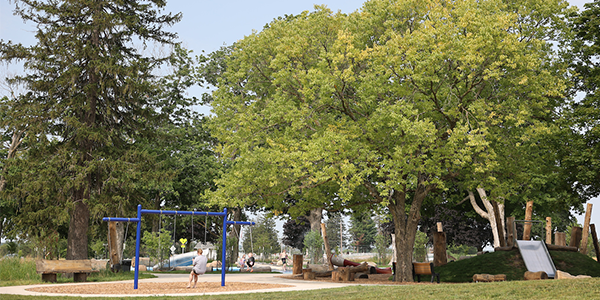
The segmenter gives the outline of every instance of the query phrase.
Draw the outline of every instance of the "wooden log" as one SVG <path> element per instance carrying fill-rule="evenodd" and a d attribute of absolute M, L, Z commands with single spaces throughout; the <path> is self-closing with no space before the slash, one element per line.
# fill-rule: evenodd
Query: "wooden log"
<path fill-rule="evenodd" d="M 365 273 L 355 273 L 354 278 L 357 279 L 367 279 L 369 278 L 369 274 Z"/>
<path fill-rule="evenodd" d="M 516 247 L 512 246 L 507 246 L 505 247 L 495 247 L 494 250 L 497 251 L 510 251 L 514 249 L 516 249 Z"/>
<path fill-rule="evenodd" d="M 548 279 L 548 275 L 544 271 L 534 272 L 527 271 L 526 273 L 525 271 L 524 278 L 526 280 L 535 280 Z"/>
<path fill-rule="evenodd" d="M 598 240 L 595 228 L 595 224 L 590 224 L 590 229 L 592 236 L 593 243 L 596 254 L 597 261 L 599 261 L 600 263 L 600 247 L 598 243 Z"/>
<path fill-rule="evenodd" d="M 341 267 L 336 270 L 332 271 L 331 278 L 331 280 L 335 282 L 340 281 L 340 269 L 345 267 Z"/>
<path fill-rule="evenodd" d="M 327 265 L 319 264 L 307 264 L 307 269 L 312 269 L 313 272 L 321 272 L 328 271 L 329 269 Z"/>
<path fill-rule="evenodd" d="M 73 274 L 74 282 L 86 282 L 88 273 L 75 273 Z"/>
<path fill-rule="evenodd" d="M 555 244 L 558 246 L 566 246 L 566 233 L 562 232 L 556 232 L 555 235 Z"/>
<path fill-rule="evenodd" d="M 303 273 L 304 279 L 305 280 L 314 280 L 315 278 L 315 272 L 305 272 Z"/>
<path fill-rule="evenodd" d="M 442 222 L 437 222 L 437 232 L 443 232 L 443 229 Z"/>
<path fill-rule="evenodd" d="M 298 274 L 302 274 L 303 262 L 303 255 L 295 254 L 293 256 L 293 273 L 294 275 Z"/>
<path fill-rule="evenodd" d="M 587 205 L 586 213 L 584 221 L 584 225 L 582 231 L 582 235 L 580 252 L 585 255 L 586 253 L 587 255 L 587 249 L 589 233 L 589 227 L 591 218 L 592 208 L 593 204 L 589 203 Z"/>
<path fill-rule="evenodd" d="M 446 240 L 446 236 L 444 232 L 434 232 L 433 234 L 434 256 L 434 266 L 441 266 L 447 264 L 447 257 Z"/>
<path fill-rule="evenodd" d="M 110 266 L 112 271 L 116 273 L 120 271 L 120 263 L 121 263 L 118 243 L 117 226 L 117 222 L 111 220 L 108 224 L 108 244 L 109 252 Z"/>
<path fill-rule="evenodd" d="M 570 246 L 579 248 L 580 246 L 582 234 L 582 228 L 580 227 L 572 227 L 570 240 L 569 245 Z"/>
<path fill-rule="evenodd" d="M 46 273 L 88 273 L 92 272 L 92 266 L 90 260 L 42 260 L 36 260 L 36 271 L 43 274 Z"/>
<path fill-rule="evenodd" d="M 42 274 L 42 281 L 47 282 L 53 282 L 53 283 L 57 282 L 57 274 L 55 273 L 49 273 L 47 274 Z"/>
<path fill-rule="evenodd" d="M 552 226 L 551 217 L 546 217 L 546 224 L 545 228 L 546 234 L 546 244 L 552 244 Z"/>
<path fill-rule="evenodd" d="M 507 231 L 507 247 L 512 247 L 516 244 L 514 242 L 516 238 L 515 222 L 515 217 L 508 217 L 506 221 Z"/>
<path fill-rule="evenodd" d="M 526 221 L 531 221 L 532 219 L 533 205 L 533 201 L 528 201 L 526 205 L 524 229 L 522 240 L 530 240 L 531 238 L 531 231 L 532 223 Z"/>
<path fill-rule="evenodd" d="M 489 282 L 502 281 L 506 281 L 506 275 L 504 274 L 493 275 L 489 274 L 475 274 L 473 277 L 473 282 Z"/>
<path fill-rule="evenodd" d="M 306 273 L 312 272 L 312 269 L 310 268 L 305 268 L 307 269 L 303 269 L 302 272 L 303 274 Z"/>
<path fill-rule="evenodd" d="M 493 200 L 491 201 L 494 212 L 494 214 L 496 222 L 496 228 L 500 244 L 500 247 L 507 247 L 506 242 L 504 234 L 504 230 L 502 224 L 502 220 L 500 217 L 500 211 L 498 203 Z"/>
<path fill-rule="evenodd" d="M 255 273 L 260 272 L 271 272 L 272 270 L 270 266 L 256 266 L 256 264 L 253 268 L 253 272 Z M 240 270 L 240 272 L 250 272 L 250 268 L 243 268 L 245 269 Z"/>
<path fill-rule="evenodd" d="M 339 270 L 339 277 L 341 281 L 354 281 L 354 274 L 356 274 L 351 272 L 348 270 L 352 267 L 344 267 L 343 269 Z"/>
<path fill-rule="evenodd" d="M 331 277 L 333 272 L 335 271 L 328 270 L 330 271 L 320 272 L 314 272 L 316 277 Z"/>
<path fill-rule="evenodd" d="M 321 223 L 321 229 L 323 241 L 324 241 L 325 251 L 327 259 L 328 267 L 329 270 L 333 270 L 334 269 L 333 265 L 331 261 L 331 257 L 332 255 L 330 247 L 327 236 L 326 229 L 326 225 L 323 223 Z"/>
<path fill-rule="evenodd" d="M 577 247 L 563 246 L 548 244 L 550 245 L 546 245 L 548 250 L 562 251 L 566 251 L 577 252 L 578 250 L 578 248 Z"/>

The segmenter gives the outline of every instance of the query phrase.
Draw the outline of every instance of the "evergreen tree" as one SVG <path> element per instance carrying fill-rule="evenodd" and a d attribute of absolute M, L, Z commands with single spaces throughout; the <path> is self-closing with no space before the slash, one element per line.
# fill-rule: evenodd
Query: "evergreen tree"
<path fill-rule="evenodd" d="M 349 230 L 352 237 L 353 245 L 357 247 L 357 252 L 359 249 L 366 250 L 370 250 L 375 241 L 375 237 L 377 233 L 376 225 L 374 221 L 371 217 L 369 211 L 363 210 L 365 211 L 357 211 L 352 214 L 350 218 L 351 226 Z"/>
<path fill-rule="evenodd" d="M 346 241 L 347 243 L 347 238 L 344 234 L 345 225 L 341 214 L 337 213 L 328 213 L 328 218 L 326 222 L 326 228 L 328 240 L 331 249 L 335 249 L 338 248 L 340 252 L 343 247 L 343 242 Z M 339 237 L 341 236 L 343 240 Z"/>
<path fill-rule="evenodd" d="M 86 259 L 87 255 L 89 217 L 99 217 L 108 212 L 122 212 L 127 208 L 131 209 L 143 200 L 140 194 L 135 192 L 145 183 L 159 184 L 166 176 L 157 173 L 157 157 L 146 146 L 148 141 L 159 137 L 155 128 L 169 113 L 160 110 L 164 104 L 152 71 L 167 59 L 144 56 L 136 43 L 140 41 L 145 48 L 149 44 L 173 44 L 177 35 L 162 29 L 179 21 L 181 14 L 162 14 L 166 4 L 163 0 L 135 1 L 106 1 L 75 0 L 71 1 L 16 1 L 15 14 L 37 25 L 37 44 L 30 47 L 3 41 L 0 45 L 2 60 L 23 60 L 27 75 L 15 79 L 24 83 L 30 92 L 15 111 L 27 113 L 10 116 L 28 126 L 32 144 L 25 156 L 11 167 L 21 171 L 7 176 L 7 183 L 13 187 L 6 190 L 6 199 L 20 202 L 20 210 L 17 224 L 30 234 L 39 234 L 38 227 L 46 228 L 69 223 L 67 259 Z"/>
<path fill-rule="evenodd" d="M 303 249 L 304 243 L 304 237 L 307 232 L 310 231 L 310 225 L 308 219 L 302 216 L 296 219 L 290 219 L 284 223 L 283 228 L 283 236 L 282 241 L 284 245 L 292 247 L 298 249 Z"/>
<path fill-rule="evenodd" d="M 243 243 L 243 248 L 246 253 L 253 252 L 267 254 L 272 254 L 280 252 L 281 248 L 278 241 L 277 232 L 274 219 L 268 217 L 260 216 L 256 222 L 256 224 L 247 229 Z"/>

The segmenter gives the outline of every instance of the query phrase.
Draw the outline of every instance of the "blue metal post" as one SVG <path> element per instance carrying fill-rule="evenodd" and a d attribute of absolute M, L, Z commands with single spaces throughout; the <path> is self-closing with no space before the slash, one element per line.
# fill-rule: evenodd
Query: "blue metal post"
<path fill-rule="evenodd" d="M 135 266 L 134 285 L 134 289 L 138 289 L 138 285 L 139 265 L 140 245 L 141 235 L 141 214 L 142 208 L 140 203 L 137 208 L 137 220 L 138 218 L 136 233 L 136 243 Z"/>
<path fill-rule="evenodd" d="M 221 270 L 222 268 L 221 280 L 221 286 L 225 286 L 225 277 L 226 257 L 226 239 L 227 231 L 226 233 L 227 219 L 227 208 L 224 208 L 223 227 L 222 249 L 222 265 Z"/>

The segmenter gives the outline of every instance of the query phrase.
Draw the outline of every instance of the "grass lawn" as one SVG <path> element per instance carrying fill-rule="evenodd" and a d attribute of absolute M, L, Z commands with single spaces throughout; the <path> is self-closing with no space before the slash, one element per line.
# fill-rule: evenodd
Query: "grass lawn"
<path fill-rule="evenodd" d="M 243 300 L 266 299 L 284 299 L 288 300 L 303 299 L 367 299 L 375 297 L 379 299 L 406 299 L 417 300 L 446 299 L 505 299 L 509 300 L 514 299 L 597 299 L 600 294 L 600 278 L 590 279 L 528 281 L 512 281 L 492 283 L 433 284 L 426 284 L 399 286 L 355 286 L 344 288 L 304 291 L 284 292 L 238 294 L 211 296 L 177 296 L 173 297 L 153 296 L 152 299 L 222 299 Z M 40 296 L 24 296 L 2 295 L 2 300 L 31 299 L 40 299 Z M 73 300 L 82 298 L 53 296 L 46 299 L 66 299 Z M 97 297 L 89 298 L 85 299 L 114 299 L 114 297 Z M 128 297 L 125 299 L 148 299 L 143 297 Z"/>

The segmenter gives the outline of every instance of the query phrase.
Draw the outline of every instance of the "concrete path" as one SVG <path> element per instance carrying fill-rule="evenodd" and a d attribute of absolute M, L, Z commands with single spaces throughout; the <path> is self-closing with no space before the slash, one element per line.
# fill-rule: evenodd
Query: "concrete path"
<path fill-rule="evenodd" d="M 272 273 L 266 274 L 244 273 L 233 274 L 227 274 L 225 283 L 230 282 L 262 283 L 291 285 L 292 287 L 244 291 L 204 293 L 194 293 L 178 294 L 163 294 L 169 296 L 211 295 L 230 294 L 255 293 L 271 292 L 290 291 L 309 290 L 344 287 L 353 285 L 323 281 L 306 281 L 281 278 L 282 274 L 276 274 Z M 4 287 L 0 287 L 0 294 L 30 295 L 33 296 L 69 296 L 92 297 L 129 297 L 152 296 L 158 296 L 155 294 L 150 294 L 146 295 L 140 294 L 114 294 L 110 295 L 72 294 L 44 293 L 27 291 L 30 288 L 48 286 L 47 284 L 45 285 L 14 286 Z M 161 273 L 155 274 L 158 278 L 146 279 L 140 279 L 139 282 L 187 282 L 189 275 L 185 274 L 167 274 Z M 199 278 L 198 285 L 202 282 L 221 282 L 221 274 L 205 274 Z M 79 285 L 86 284 L 103 284 L 108 282 L 97 282 L 92 283 L 75 283 Z M 119 281 L 116 283 L 130 283 L 133 290 L 133 280 L 128 281 Z M 76 284 L 74 283 L 58 284 L 53 286 Z"/>

